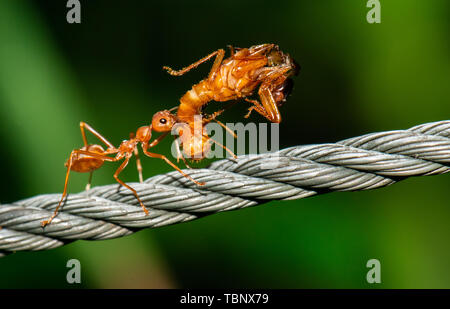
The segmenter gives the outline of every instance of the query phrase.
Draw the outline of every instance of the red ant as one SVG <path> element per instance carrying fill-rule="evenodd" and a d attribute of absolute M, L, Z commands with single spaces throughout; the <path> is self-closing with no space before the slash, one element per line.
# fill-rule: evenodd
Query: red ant
<path fill-rule="evenodd" d="M 140 127 L 135 134 L 130 134 L 130 139 L 122 142 L 118 148 L 114 147 L 109 141 L 87 124 L 83 122 L 80 123 L 80 129 L 84 144 L 82 148 L 73 150 L 69 158 L 65 164 L 67 168 L 64 190 L 61 199 L 52 216 L 47 220 L 40 222 L 43 227 L 50 223 L 55 218 L 62 203 L 67 194 L 67 189 L 70 171 L 74 171 L 83 173 L 90 172 L 89 182 L 86 189 L 89 188 L 93 171 L 99 169 L 105 161 L 114 162 L 124 160 L 115 173 L 114 177 L 118 183 L 132 191 L 146 215 L 149 212 L 142 202 L 135 189 L 125 183 L 118 177 L 120 173 L 127 165 L 131 157 L 135 154 L 137 159 L 137 166 L 141 183 L 142 181 L 142 168 L 138 154 L 137 146 L 140 142 L 144 154 L 150 157 L 163 159 L 165 161 L 185 177 L 200 186 L 205 184 L 195 180 L 181 170 L 164 155 L 149 152 L 148 149 L 156 145 L 171 131 L 166 128 L 172 128 L 174 124 L 174 119 L 170 117 L 165 117 L 161 116 L 153 117 L 152 124 Z M 105 151 L 102 146 L 94 144 L 88 144 L 86 136 L 85 129 L 89 131 L 103 143 L 108 147 Z M 152 130 L 159 132 L 164 132 L 163 134 L 151 142 Z M 113 153 L 115 157 L 110 157 Z"/>
<path fill-rule="evenodd" d="M 300 67 L 289 55 L 282 52 L 276 44 L 263 44 L 245 48 L 234 48 L 230 45 L 231 56 L 223 61 L 225 51 L 220 49 L 190 65 L 178 71 L 166 66 L 162 67 L 174 76 L 180 76 L 186 73 L 215 56 L 215 60 L 207 78 L 192 87 L 180 100 L 177 115 L 179 121 L 191 123 L 194 115 L 200 115 L 203 107 L 210 101 L 227 101 L 242 98 L 253 104 L 244 118 L 248 118 L 253 110 L 259 113 L 270 121 L 277 123 L 281 122 L 281 116 L 278 108 L 286 99 L 293 87 L 292 75 L 297 75 Z M 252 95 L 258 85 L 260 85 L 258 92 L 261 102 L 247 97 Z"/>

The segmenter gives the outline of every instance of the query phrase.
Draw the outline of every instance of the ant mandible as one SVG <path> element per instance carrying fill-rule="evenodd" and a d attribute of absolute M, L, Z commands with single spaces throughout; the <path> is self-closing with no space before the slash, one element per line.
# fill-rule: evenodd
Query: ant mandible
<path fill-rule="evenodd" d="M 124 160 L 114 174 L 114 177 L 118 183 L 132 191 L 146 215 L 148 214 L 148 210 L 142 202 L 135 189 L 125 183 L 118 177 L 120 173 L 127 165 L 134 153 L 137 157 L 137 164 L 140 180 L 142 183 L 142 169 L 139 157 L 137 156 L 138 152 L 137 146 L 140 142 L 144 154 L 149 157 L 162 159 L 187 178 L 201 187 L 204 183 L 198 182 L 181 170 L 164 155 L 153 153 L 147 150 L 158 144 L 170 131 L 165 128 L 170 128 L 174 125 L 172 117 L 154 117 L 151 125 L 140 127 L 135 134 L 131 134 L 129 140 L 124 140 L 117 149 L 108 140 L 86 123 L 80 121 L 80 127 L 82 138 L 84 143 L 83 147 L 72 151 L 65 165 L 67 168 L 64 189 L 61 199 L 52 216 L 47 220 L 40 222 L 43 227 L 51 223 L 56 216 L 61 205 L 67 195 L 67 190 L 70 171 L 85 173 L 87 172 L 91 173 L 87 189 L 90 187 L 92 173 L 103 165 L 105 161 L 112 162 Z M 108 147 L 105 151 L 102 146 L 95 144 L 88 144 L 86 136 L 85 130 L 89 131 L 103 143 Z M 152 130 L 164 133 L 151 142 Z M 115 154 L 113 157 L 108 156 Z"/>
<path fill-rule="evenodd" d="M 180 100 L 177 116 L 180 121 L 192 122 L 192 117 L 201 113 L 202 108 L 212 100 L 220 102 L 242 98 L 254 105 L 249 108 L 246 117 L 247 119 L 254 110 L 272 122 L 277 123 L 281 122 L 281 116 L 278 108 L 286 99 L 293 87 L 292 75 L 297 75 L 300 68 L 290 55 L 282 52 L 276 44 L 262 44 L 245 48 L 236 48 L 229 46 L 232 55 L 223 61 L 225 51 L 220 49 L 190 65 L 178 71 L 166 66 L 162 67 L 174 76 L 180 76 L 186 73 L 215 56 L 215 60 L 207 78 L 194 85 Z M 248 98 L 260 84 L 258 92 L 261 102 Z"/>

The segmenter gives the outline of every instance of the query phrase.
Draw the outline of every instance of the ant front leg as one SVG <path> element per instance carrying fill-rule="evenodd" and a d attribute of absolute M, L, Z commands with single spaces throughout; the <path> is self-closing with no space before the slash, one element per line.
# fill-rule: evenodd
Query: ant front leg
<path fill-rule="evenodd" d="M 150 146 L 147 144 L 143 144 L 142 146 L 144 154 L 148 156 L 149 157 L 162 159 L 163 160 L 173 168 L 175 169 L 181 174 L 185 177 L 193 182 L 198 185 L 201 186 L 205 184 L 204 182 L 199 182 L 193 179 L 192 177 L 185 173 L 173 163 L 165 156 L 160 154 L 153 153 L 148 151 L 147 148 Z"/>
<path fill-rule="evenodd" d="M 167 70 L 168 73 L 173 76 L 180 76 L 199 66 L 201 64 L 207 61 L 213 57 L 216 56 L 216 58 L 212 68 L 209 74 L 209 78 L 211 78 L 216 72 L 218 68 L 219 68 L 222 61 L 225 53 L 223 49 L 219 49 L 194 63 L 180 70 L 174 70 L 168 66 L 164 66 L 163 69 Z"/>

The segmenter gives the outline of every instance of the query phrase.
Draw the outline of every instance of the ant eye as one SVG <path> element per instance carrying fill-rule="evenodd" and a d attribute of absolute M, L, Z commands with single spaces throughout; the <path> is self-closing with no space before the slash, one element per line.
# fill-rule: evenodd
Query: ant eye
<path fill-rule="evenodd" d="M 164 118 L 161 118 L 160 121 L 161 124 L 166 124 L 167 122 L 168 121 Z"/>

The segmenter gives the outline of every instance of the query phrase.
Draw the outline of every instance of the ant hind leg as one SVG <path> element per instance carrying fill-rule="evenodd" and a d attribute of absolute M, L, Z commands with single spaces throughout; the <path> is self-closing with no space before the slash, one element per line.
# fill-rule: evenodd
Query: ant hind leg
<path fill-rule="evenodd" d="M 96 153 L 91 152 L 78 149 L 77 150 L 73 150 L 70 155 L 68 162 L 66 175 L 64 188 L 62 196 L 54 212 L 51 217 L 47 220 L 41 221 L 41 226 L 44 227 L 52 222 L 53 219 L 57 216 L 59 208 L 61 207 L 63 202 L 67 196 L 67 190 L 70 173 L 73 163 L 73 159 L 75 155 L 82 154 L 87 155 L 94 158 L 100 159 L 104 161 L 118 161 L 114 158 L 108 157 L 107 155 Z"/>
<path fill-rule="evenodd" d="M 52 222 L 52 221 L 56 216 L 58 212 L 58 211 L 67 195 L 67 190 L 69 177 L 72 165 L 73 160 L 73 156 L 74 156 L 76 152 L 72 151 L 68 161 L 69 163 L 67 167 L 67 169 L 64 188 L 62 196 L 54 212 L 51 217 L 47 220 L 41 221 L 41 226 L 44 227 Z"/>

